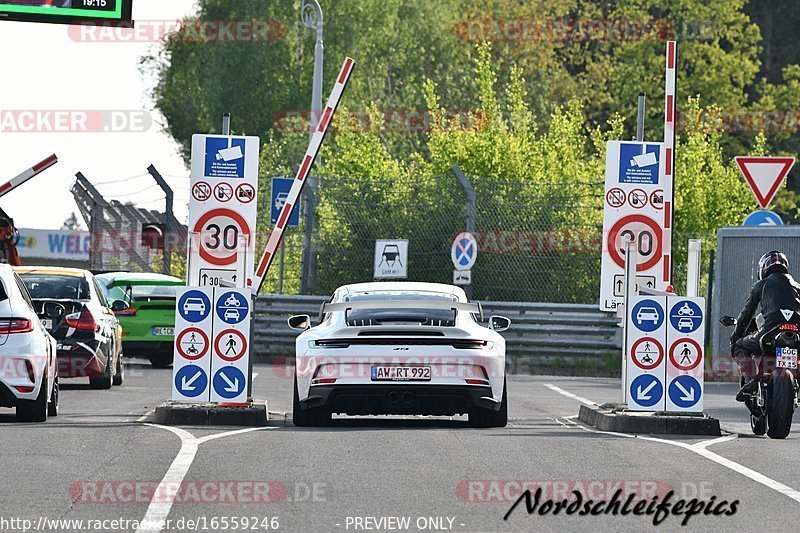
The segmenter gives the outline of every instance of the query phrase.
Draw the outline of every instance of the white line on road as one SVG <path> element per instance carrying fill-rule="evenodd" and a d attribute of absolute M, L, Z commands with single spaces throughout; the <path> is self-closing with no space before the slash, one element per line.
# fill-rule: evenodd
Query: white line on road
<path fill-rule="evenodd" d="M 162 530 L 184 478 L 193 462 L 200 444 L 216 439 L 250 432 L 275 428 L 269 427 L 248 428 L 205 436 L 206 437 L 197 438 L 187 431 L 180 428 L 151 424 L 144 424 L 169 431 L 181 438 L 181 448 L 164 477 L 159 484 L 149 505 L 146 514 L 136 533 L 151 532 L 158 532 Z"/>
<path fill-rule="evenodd" d="M 594 406 L 598 405 L 597 403 L 582 397 L 576 395 L 549 383 L 545 383 L 544 386 L 560 394 L 590 406 Z"/>
<path fill-rule="evenodd" d="M 632 438 L 676 446 L 693 452 L 752 480 L 774 490 L 795 501 L 800 503 L 800 492 L 747 467 L 717 454 L 707 449 L 708 446 L 736 439 L 738 435 L 734 434 L 692 444 L 653 437 L 597 430 L 577 423 L 569 418 L 564 418 L 568 423 L 587 432 L 602 434 L 626 438 Z M 565 396 L 586 403 L 590 401 L 549 384 L 545 384 L 548 388 Z M 592 401 L 589 405 L 597 405 Z"/>

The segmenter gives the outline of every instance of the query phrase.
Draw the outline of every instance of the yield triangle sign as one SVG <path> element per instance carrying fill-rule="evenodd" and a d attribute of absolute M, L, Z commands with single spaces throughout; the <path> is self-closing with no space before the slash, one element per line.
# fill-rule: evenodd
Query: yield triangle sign
<path fill-rule="evenodd" d="M 764 209 L 770 204 L 795 162 L 795 157 L 759 157 L 737 156 L 735 161 L 755 196 L 760 206 Z"/>

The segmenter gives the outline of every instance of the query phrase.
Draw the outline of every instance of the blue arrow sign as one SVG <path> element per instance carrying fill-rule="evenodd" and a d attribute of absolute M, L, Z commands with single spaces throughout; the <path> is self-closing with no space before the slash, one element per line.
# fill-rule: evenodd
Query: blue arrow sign
<path fill-rule="evenodd" d="M 195 323 L 201 322 L 209 316 L 211 312 L 211 304 L 209 298 L 204 292 L 196 290 L 191 290 L 184 293 L 180 298 L 178 304 L 178 311 L 181 317 L 188 322 Z"/>
<path fill-rule="evenodd" d="M 636 404 L 646 407 L 651 407 L 661 402 L 663 395 L 663 385 L 656 376 L 648 374 L 642 374 L 632 381 L 630 387 L 630 396 Z"/>
<path fill-rule="evenodd" d="M 772 211 L 766 210 L 759 210 L 750 214 L 744 221 L 743 226 L 780 226 L 785 225 L 779 215 Z"/>
<path fill-rule="evenodd" d="M 208 378 L 204 370 L 198 366 L 194 365 L 186 365 L 175 373 L 175 388 L 183 395 L 192 398 L 198 397 L 206 391 L 208 384 Z"/>
<path fill-rule="evenodd" d="M 672 403 L 681 408 L 689 408 L 698 403 L 701 397 L 701 388 L 699 382 L 693 377 L 686 375 L 682 375 L 674 379 L 670 384 L 668 388 L 668 393 Z"/>
<path fill-rule="evenodd" d="M 632 322 L 637 329 L 646 332 L 653 332 L 660 328 L 664 320 L 665 314 L 661 304 L 653 300 L 642 300 L 632 308 L 631 315 Z"/>
<path fill-rule="evenodd" d="M 237 368 L 233 366 L 228 366 L 220 369 L 215 375 L 213 379 L 213 386 L 216 393 L 221 397 L 228 399 L 232 399 L 237 397 L 243 393 L 246 384 L 244 374 Z"/>
<path fill-rule="evenodd" d="M 698 329 L 702 323 L 703 317 L 703 313 L 700 307 L 692 301 L 686 300 L 680 300 L 673 305 L 670 311 L 670 322 L 673 328 L 681 333 L 691 333 Z"/>
<path fill-rule="evenodd" d="M 217 314 L 219 318 L 228 324 L 237 324 L 243 321 L 247 318 L 249 311 L 249 304 L 245 296 L 237 292 L 230 291 L 222 294 L 217 300 L 216 304 Z"/>
<path fill-rule="evenodd" d="M 289 195 L 289 193 L 295 180 L 290 178 L 272 178 L 271 214 L 271 223 L 276 223 Z M 286 226 L 295 227 L 299 226 L 300 214 L 300 206 L 295 206 Z"/>

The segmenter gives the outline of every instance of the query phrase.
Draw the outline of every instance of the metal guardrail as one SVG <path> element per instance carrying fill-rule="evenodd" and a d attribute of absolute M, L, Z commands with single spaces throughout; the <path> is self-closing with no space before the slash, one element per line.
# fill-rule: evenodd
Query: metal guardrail
<path fill-rule="evenodd" d="M 490 315 L 502 315 L 512 319 L 512 328 L 502 334 L 507 339 L 507 356 L 511 372 L 530 372 L 540 368 L 584 368 L 588 370 L 602 369 L 618 360 L 621 347 L 621 332 L 617 317 L 600 312 L 595 305 L 506 302 L 481 302 L 486 320 Z M 263 295 L 257 299 L 255 307 L 254 355 L 258 361 L 290 361 L 294 358 L 296 332 L 288 328 L 286 320 L 291 315 L 304 314 L 316 317 L 327 297 L 307 296 Z"/>

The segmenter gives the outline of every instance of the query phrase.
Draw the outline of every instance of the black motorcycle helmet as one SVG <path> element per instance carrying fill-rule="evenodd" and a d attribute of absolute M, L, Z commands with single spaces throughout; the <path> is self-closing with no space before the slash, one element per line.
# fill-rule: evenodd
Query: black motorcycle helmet
<path fill-rule="evenodd" d="M 758 274 L 759 280 L 764 279 L 770 274 L 774 272 L 778 272 L 789 273 L 789 263 L 787 257 L 781 251 L 770 251 L 761 257 L 758 263 Z"/>

